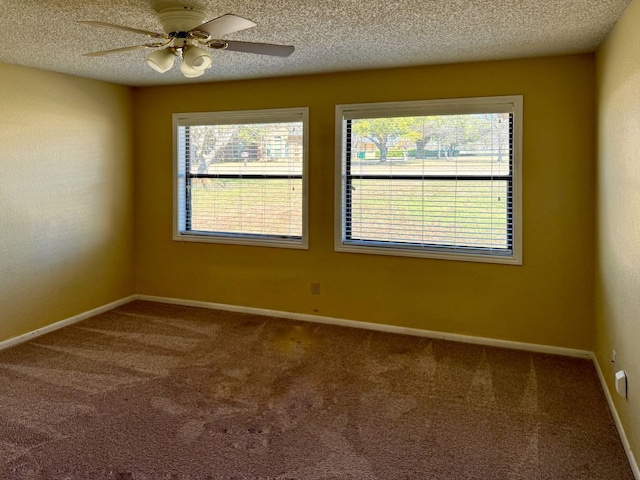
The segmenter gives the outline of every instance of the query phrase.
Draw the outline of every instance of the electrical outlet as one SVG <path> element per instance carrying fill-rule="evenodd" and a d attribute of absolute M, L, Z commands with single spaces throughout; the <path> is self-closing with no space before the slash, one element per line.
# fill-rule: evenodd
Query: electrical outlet
<path fill-rule="evenodd" d="M 626 373 L 624 370 L 620 370 L 615 373 L 615 387 L 618 394 L 624 398 L 627 398 L 627 381 L 628 381 Z"/>
<path fill-rule="evenodd" d="M 616 357 L 617 355 L 615 350 L 612 350 L 611 359 L 611 363 L 615 364 L 616 362 Z"/>
<path fill-rule="evenodd" d="M 316 283 L 312 282 L 311 285 L 311 294 L 316 295 L 320 295 L 321 291 L 320 287 L 320 283 Z"/>

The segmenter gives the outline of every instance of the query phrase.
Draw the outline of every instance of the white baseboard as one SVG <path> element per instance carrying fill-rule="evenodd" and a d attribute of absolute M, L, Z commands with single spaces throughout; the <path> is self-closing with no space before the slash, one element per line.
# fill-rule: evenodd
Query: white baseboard
<path fill-rule="evenodd" d="M 592 352 L 592 359 L 596 369 L 605 395 L 618 432 L 633 473 L 636 480 L 640 480 L 640 470 L 631 447 L 627 436 L 616 408 L 610 391 L 608 387 L 602 370 L 595 354 Z"/>
<path fill-rule="evenodd" d="M 0 342 L 0 350 L 8 348 L 45 334 L 59 329 L 113 309 L 137 299 L 162 303 L 189 306 L 235 312 L 277 317 L 315 323 L 319 323 L 392 333 L 490 346 L 573 357 L 593 359 L 592 352 L 582 350 L 480 337 L 427 330 L 384 324 L 366 322 L 322 316 L 233 305 L 146 295 L 132 295 L 72 317 L 24 334 Z"/>
<path fill-rule="evenodd" d="M 113 309 L 130 302 L 136 299 L 136 295 L 132 295 L 121 299 L 66 319 L 57 322 L 24 334 L 0 342 L 0 350 L 6 349 L 28 341 L 32 339 L 78 322 Z"/>
<path fill-rule="evenodd" d="M 137 299 L 162 303 L 196 307 L 276 317 L 318 323 L 350 327 L 391 333 L 408 335 L 483 345 L 557 355 L 580 358 L 591 359 L 593 355 L 590 351 L 543 345 L 456 334 L 383 324 L 358 321 L 329 317 L 257 308 L 190 300 L 143 295 L 136 295 Z"/>
<path fill-rule="evenodd" d="M 371 330 L 482 345 L 572 357 L 592 359 L 599 377 L 611 412 L 634 476 L 636 480 L 640 480 L 640 471 L 604 377 L 603 372 L 594 353 L 589 351 L 552 346 L 479 337 L 382 324 L 350 320 L 330 317 L 224 304 L 145 295 L 132 295 L 91 310 L 22 335 L 0 342 L 0 350 L 12 347 L 32 339 L 113 309 L 137 299 L 162 303 L 268 316 L 311 322 Z"/>

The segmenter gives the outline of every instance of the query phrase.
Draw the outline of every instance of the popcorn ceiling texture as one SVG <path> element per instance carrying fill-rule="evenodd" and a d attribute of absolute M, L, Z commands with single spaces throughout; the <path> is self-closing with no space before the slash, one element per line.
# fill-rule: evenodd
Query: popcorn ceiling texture
<path fill-rule="evenodd" d="M 517 58 L 594 52 L 631 0 L 333 0 L 273 0 L 269 1 L 227 0 L 110 0 L 34 0 L 27 2 L 12 2 L 4 0 L 0 24 L 5 41 L 0 49 L 0 61 L 136 86 L 200 82 L 377 68 Z M 131 33 L 76 24 L 76 20 L 96 20 L 155 31 L 161 31 L 156 11 L 174 6 L 192 6 L 205 10 L 209 19 L 229 12 L 253 20 L 258 27 L 229 35 L 227 39 L 295 45 L 296 50 L 290 58 L 280 58 L 233 52 L 213 52 L 214 64 L 203 77 L 185 80 L 177 67 L 164 74 L 155 73 L 143 63 L 148 51 L 142 50 L 101 57 L 82 57 L 84 53 L 145 43 L 146 37 Z"/>

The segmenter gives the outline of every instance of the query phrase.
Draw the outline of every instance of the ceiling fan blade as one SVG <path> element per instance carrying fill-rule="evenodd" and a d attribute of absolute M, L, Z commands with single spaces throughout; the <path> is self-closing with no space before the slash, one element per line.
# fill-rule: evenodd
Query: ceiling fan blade
<path fill-rule="evenodd" d="M 137 46 L 124 47 L 120 48 L 107 50 L 83 54 L 83 56 L 95 57 L 108 55 L 118 53 L 148 48 L 155 48 L 154 46 L 148 45 L 139 45 Z"/>
<path fill-rule="evenodd" d="M 283 57 L 287 57 L 293 53 L 296 47 L 292 46 L 260 43 L 237 41 L 225 41 L 227 44 L 226 50 L 233 51 L 266 55 Z"/>
<path fill-rule="evenodd" d="M 78 21 L 78 23 L 94 26 L 108 28 L 117 29 L 126 31 L 145 35 L 154 38 L 166 38 L 168 37 L 164 34 L 133 28 L 114 24 L 104 22 L 96 21 Z"/>
<path fill-rule="evenodd" d="M 211 35 L 212 37 L 217 38 L 242 30 L 255 27 L 255 23 L 247 19 L 231 14 L 225 14 L 202 24 L 191 30 L 203 31 Z"/>

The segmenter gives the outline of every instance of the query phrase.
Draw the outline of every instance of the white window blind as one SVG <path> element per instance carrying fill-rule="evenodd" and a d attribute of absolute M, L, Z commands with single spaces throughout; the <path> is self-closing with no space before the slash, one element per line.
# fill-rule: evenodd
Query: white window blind
<path fill-rule="evenodd" d="M 338 118 L 341 125 L 339 199 L 336 250 L 515 263 L 520 263 L 519 212 L 519 140 L 520 130 L 519 97 L 498 97 L 495 101 L 488 99 L 360 105 L 338 107 Z"/>
<path fill-rule="evenodd" d="M 174 236 L 179 239 L 278 246 L 306 247 L 306 109 L 285 109 L 287 110 L 180 115 L 174 118 L 177 155 L 177 230 Z"/>

